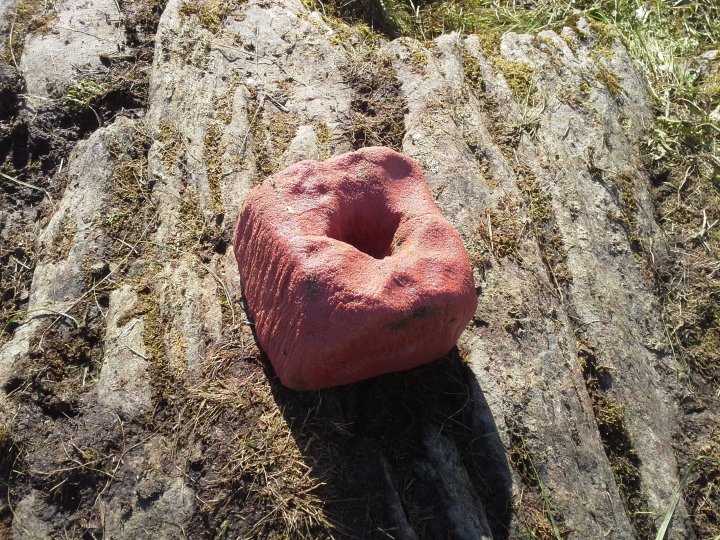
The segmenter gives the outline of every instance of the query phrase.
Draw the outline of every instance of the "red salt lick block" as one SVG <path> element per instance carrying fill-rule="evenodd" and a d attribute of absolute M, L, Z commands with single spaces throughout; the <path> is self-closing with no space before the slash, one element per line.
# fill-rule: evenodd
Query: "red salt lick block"
<path fill-rule="evenodd" d="M 447 355 L 474 313 L 477 304 L 470 262 L 459 235 L 437 210 L 418 163 L 388 148 L 374 147 L 340 155 L 324 162 L 302 161 L 274 175 L 250 192 L 238 220 L 233 243 L 249 311 L 255 322 L 256 336 L 283 384 L 291 389 L 308 390 L 347 384 L 386 373 L 411 369 Z"/>

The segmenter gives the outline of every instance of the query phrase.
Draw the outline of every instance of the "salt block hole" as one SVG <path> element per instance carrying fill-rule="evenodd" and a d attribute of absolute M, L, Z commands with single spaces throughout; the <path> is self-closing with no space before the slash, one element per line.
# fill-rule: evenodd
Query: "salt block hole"
<path fill-rule="evenodd" d="M 402 218 L 402 214 L 391 210 L 385 201 L 379 201 L 375 198 L 369 198 L 341 209 L 332 217 L 327 236 L 350 245 L 356 249 L 376 259 L 382 259 L 391 255 L 395 236 Z"/>

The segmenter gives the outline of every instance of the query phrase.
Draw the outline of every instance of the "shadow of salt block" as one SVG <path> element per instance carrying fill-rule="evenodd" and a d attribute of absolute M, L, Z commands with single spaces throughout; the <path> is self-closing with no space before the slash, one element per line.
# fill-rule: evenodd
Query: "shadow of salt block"
<path fill-rule="evenodd" d="M 298 390 L 310 390 L 347 384 L 386 373 L 411 369 L 441 357 L 451 349 L 474 312 L 477 304 L 469 259 L 459 235 L 437 210 L 418 163 L 389 149 L 378 146 L 340 155 L 324 162 L 302 161 L 276 174 L 251 191 L 239 216 L 233 243 L 249 312 L 254 320 L 257 338 L 284 386 Z"/>

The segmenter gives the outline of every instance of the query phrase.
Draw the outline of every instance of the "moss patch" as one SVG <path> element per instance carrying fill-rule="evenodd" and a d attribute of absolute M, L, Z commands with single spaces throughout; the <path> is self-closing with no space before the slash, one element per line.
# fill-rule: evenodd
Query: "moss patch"
<path fill-rule="evenodd" d="M 178 164 L 184 153 L 184 143 L 180 132 L 173 121 L 169 119 L 162 119 L 159 125 L 159 132 L 157 140 L 160 144 L 160 153 L 166 167 L 170 170 Z"/>
<path fill-rule="evenodd" d="M 639 537 L 651 537 L 656 528 L 650 516 L 647 498 L 643 490 L 639 468 L 640 462 L 631 440 L 625 424 L 625 408 L 613 398 L 609 391 L 612 385 L 612 376 L 610 368 L 599 361 L 594 349 L 578 331 L 577 349 L 580 365 L 591 402 L 605 452 L 608 457 L 613 474 L 631 522 Z"/>
<path fill-rule="evenodd" d="M 507 60 L 501 56 L 499 46 L 500 35 L 495 32 L 488 35 L 479 36 L 482 50 L 491 66 L 492 66 L 503 75 L 514 98 L 519 104 L 537 105 L 538 97 L 533 81 L 533 70 L 527 63 Z M 477 60 L 468 52 L 463 49 L 462 60 L 465 77 L 467 83 L 475 93 L 479 95 L 485 92 L 484 84 Z"/>
<path fill-rule="evenodd" d="M 26 34 L 32 32 L 41 33 L 48 30 L 57 19 L 54 9 L 45 7 L 47 3 L 42 0 L 20 0 L 14 4 L 14 9 L 5 15 L 8 25 L 9 33 L 2 56 L 2 59 L 9 63 L 19 64 L 23 50 Z"/>
<path fill-rule="evenodd" d="M 536 462 L 539 456 L 534 456 L 530 448 L 529 439 L 530 435 L 517 418 L 506 418 L 510 443 L 508 449 L 509 459 L 514 468 L 519 474 L 524 486 L 521 496 L 515 501 L 514 508 L 521 531 L 519 536 L 547 540 L 558 540 L 564 537 L 566 533 L 561 512 L 551 501 L 536 468 Z"/>
<path fill-rule="evenodd" d="M 567 254 L 551 205 L 550 196 L 531 171 L 525 165 L 517 165 L 516 170 L 518 188 L 523 196 L 531 222 L 531 228 L 538 242 L 542 259 L 557 287 L 561 289 L 573 279 L 566 264 Z"/>
<path fill-rule="evenodd" d="M 532 80 L 533 70 L 529 65 L 518 61 L 508 61 L 498 55 L 489 57 L 490 63 L 502 73 L 515 99 L 519 103 L 526 103 L 535 104 L 536 97 L 533 90 L 533 84 Z"/>
<path fill-rule="evenodd" d="M 597 76 L 598 80 L 604 84 L 612 96 L 615 97 L 622 95 L 623 90 L 617 73 L 610 69 L 602 65 L 598 66 Z"/>
<path fill-rule="evenodd" d="M 343 81 L 356 92 L 351 104 L 351 126 L 348 135 L 355 149 L 370 146 L 386 146 L 400 151 L 405 131 L 404 120 L 406 106 L 401 90 L 401 85 L 395 72 L 390 58 L 381 54 L 371 48 L 357 57 L 350 60 L 343 70 Z"/>
<path fill-rule="evenodd" d="M 404 38 L 400 38 L 400 42 L 409 50 L 409 59 L 414 68 L 415 73 L 416 72 L 422 73 L 424 69 L 428 64 L 429 60 L 428 53 L 422 43 L 412 39 Z"/>
<path fill-rule="evenodd" d="M 106 233 L 114 242 L 110 259 L 116 262 L 127 253 L 130 248 L 134 250 L 133 256 L 137 256 L 146 246 L 140 244 L 141 239 L 154 227 L 157 218 L 155 204 L 151 197 L 153 185 L 148 173 L 148 152 L 152 142 L 145 126 L 141 122 L 136 127 L 129 144 L 117 144 L 110 148 L 116 160 L 112 181 L 110 204 L 101 219 L 101 225 Z"/>
<path fill-rule="evenodd" d="M 475 58 L 467 51 L 463 48 L 462 55 L 462 62 L 465 79 L 466 84 L 479 96 L 485 92 L 484 80 L 483 79 L 479 64 Z"/>
<path fill-rule="evenodd" d="M 511 257 L 515 255 L 522 237 L 524 226 L 518 218 L 519 207 L 509 196 L 505 196 L 499 202 L 495 209 L 489 209 L 485 211 L 485 220 L 478 227 L 478 236 L 497 258 Z"/>
<path fill-rule="evenodd" d="M 633 176 L 628 174 L 621 174 L 614 180 L 619 190 L 621 198 L 621 206 L 623 215 L 623 219 L 627 234 L 629 244 L 634 253 L 643 252 L 643 248 L 638 228 L 638 219 L 639 205 L 636 194 L 635 180 Z"/>
<path fill-rule="evenodd" d="M 77 227 L 72 217 L 66 214 L 60 221 L 56 233 L 53 238 L 48 254 L 52 260 L 66 259 L 72 246 L 74 237 L 77 232 Z"/>
<path fill-rule="evenodd" d="M 210 204 L 214 213 L 218 215 L 223 212 L 222 195 L 220 185 L 220 181 L 222 177 L 222 157 L 225 145 L 221 144 L 223 132 L 223 125 L 217 122 L 212 122 L 207 125 L 204 140 L 204 152 L 206 171 L 210 196 Z"/>
<path fill-rule="evenodd" d="M 145 346 L 150 368 L 150 382 L 153 404 L 158 407 L 166 407 L 172 405 L 178 405 L 186 387 L 182 371 L 173 370 L 169 362 L 168 345 L 166 341 L 169 334 L 170 323 L 163 311 L 156 297 L 157 292 L 147 285 L 139 290 L 141 311 L 136 314 L 144 316 L 144 328 L 143 341 Z"/>
<path fill-rule="evenodd" d="M 200 26 L 215 34 L 221 31 L 228 16 L 232 12 L 234 1 L 225 2 L 220 0 L 199 0 L 197 1 L 187 1 L 182 3 L 179 9 L 179 13 L 183 21 L 188 18 L 194 18 L 199 22 Z"/>
<path fill-rule="evenodd" d="M 252 121 L 250 131 L 254 147 L 255 168 L 258 174 L 254 183 L 259 183 L 279 170 L 282 165 L 282 158 L 290 143 L 295 136 L 300 122 L 296 115 L 278 110 L 265 99 L 254 95 L 250 101 L 254 106 L 251 110 L 259 110 Z"/>
<path fill-rule="evenodd" d="M 321 159 L 327 159 L 330 157 L 331 149 L 331 145 L 333 141 L 333 133 L 330 127 L 325 122 L 317 122 L 312 125 L 317 138 Z"/>

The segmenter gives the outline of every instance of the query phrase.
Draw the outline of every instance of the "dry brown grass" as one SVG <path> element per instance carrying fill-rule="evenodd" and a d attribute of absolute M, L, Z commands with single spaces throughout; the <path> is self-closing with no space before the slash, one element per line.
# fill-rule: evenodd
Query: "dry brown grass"
<path fill-rule="evenodd" d="M 563 526 L 562 514 L 551 501 L 539 475 L 536 466 L 537 455 L 533 455 L 528 439 L 529 435 L 516 418 L 507 418 L 510 443 L 508 450 L 508 454 L 510 462 L 518 473 L 523 483 L 523 487 L 519 497 L 513 501 L 514 513 L 520 527 L 520 536 L 541 540 L 559 540 L 564 537 L 566 532 Z"/>
<path fill-rule="evenodd" d="M 221 31 L 224 23 L 232 10 L 234 2 L 230 1 L 229 2 L 217 0 L 184 1 L 180 6 L 179 13 L 184 20 L 194 16 L 202 27 L 213 33 L 217 33 Z"/>
<path fill-rule="evenodd" d="M 348 136 L 355 149 L 370 146 L 386 146 L 400 151 L 405 130 L 404 119 L 406 107 L 400 83 L 392 66 L 391 59 L 370 48 L 360 48 L 350 60 L 343 71 L 344 82 L 355 91 L 355 97 L 351 103 L 351 116 Z"/>
<path fill-rule="evenodd" d="M 478 226 L 478 235 L 496 258 L 509 257 L 514 257 L 525 232 L 525 226 L 518 217 L 519 206 L 508 196 L 501 198 L 496 208 L 485 210 L 485 218 Z"/>
<path fill-rule="evenodd" d="M 210 527 L 231 537 L 250 538 L 327 538 L 332 527 L 324 513 L 322 500 L 315 495 L 318 484 L 274 398 L 271 385 L 258 358 L 258 352 L 252 344 L 245 347 L 232 345 L 217 351 L 205 364 L 209 375 L 197 384 L 187 386 L 186 403 L 180 414 L 180 439 L 201 441 L 205 452 L 202 469 L 196 480 L 201 510 L 196 514 L 195 521 L 201 520 L 203 515 L 208 517 Z"/>
<path fill-rule="evenodd" d="M 17 67 L 23 50 L 26 34 L 31 31 L 40 33 L 49 28 L 57 18 L 53 9 L 47 7 L 47 3 L 42 0 L 19 0 L 6 15 L 10 29 L 3 53 L 1 58 Z"/>

